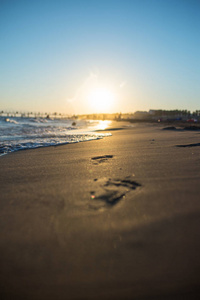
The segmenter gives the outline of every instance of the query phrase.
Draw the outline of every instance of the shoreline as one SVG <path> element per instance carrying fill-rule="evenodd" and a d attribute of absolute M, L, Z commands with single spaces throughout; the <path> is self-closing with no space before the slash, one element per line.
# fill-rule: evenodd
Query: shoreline
<path fill-rule="evenodd" d="M 108 136 L 108 134 L 112 135 L 112 132 L 131 128 L 136 127 L 141 127 L 152 126 L 160 128 L 167 130 L 192 131 L 200 131 L 200 125 L 197 123 L 191 123 L 180 121 L 166 121 L 158 122 L 151 120 L 152 121 L 146 120 L 122 120 L 114 121 L 108 120 L 100 121 L 99 119 L 99 125 L 93 129 L 89 127 L 88 130 L 78 130 L 78 129 L 74 132 L 69 131 L 65 138 L 65 142 L 61 139 L 57 141 L 49 141 L 44 139 L 42 145 L 40 142 L 35 144 L 33 139 L 32 143 L 23 142 L 23 140 L 19 140 L 18 144 L 13 143 L 6 145 L 2 144 L 1 150 L 0 157 L 7 154 L 24 150 L 35 149 L 47 147 L 52 147 L 66 145 L 73 143 L 77 143 L 99 139 L 104 138 Z M 79 136 L 78 140 L 73 140 L 75 136 Z M 96 135 L 101 134 L 105 136 L 98 136 L 94 137 L 95 133 Z M 84 140 L 85 136 L 88 139 Z M 69 139 L 72 135 L 73 138 Z M 2 152 L 6 150 L 8 152 Z M 81 135 L 83 139 L 80 138 Z M 15 139 L 15 136 L 12 137 Z M 41 139 L 42 142 L 42 136 Z"/>
<path fill-rule="evenodd" d="M 199 257 L 200 245 L 199 239 L 200 211 L 199 195 L 200 191 L 199 147 L 189 146 L 199 143 L 200 133 L 196 131 L 162 130 L 160 126 L 142 124 L 134 127 L 120 129 L 113 128 L 111 137 L 80 143 L 48 147 L 15 152 L 1 157 L 0 179 L 1 185 L 1 225 L 0 229 L 1 263 L 0 279 L 3 298 L 30 299 L 180 299 L 185 296 L 195 300 L 200 294 L 200 261 Z M 185 147 L 176 147 L 183 144 Z"/>

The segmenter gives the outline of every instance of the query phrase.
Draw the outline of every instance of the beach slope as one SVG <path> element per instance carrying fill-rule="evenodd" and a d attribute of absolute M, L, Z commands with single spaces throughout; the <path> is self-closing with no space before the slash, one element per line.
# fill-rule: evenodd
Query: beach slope
<path fill-rule="evenodd" d="M 1 189 L 0 212 L 0 281 L 1 299 L 153 299 L 197 299 L 200 295 L 200 241 L 199 237 L 200 229 L 200 131 L 166 130 L 153 124 L 134 124 L 119 130 L 110 131 L 113 135 L 100 140 L 32 150 L 21 151 L 0 157 L 0 185 Z"/>

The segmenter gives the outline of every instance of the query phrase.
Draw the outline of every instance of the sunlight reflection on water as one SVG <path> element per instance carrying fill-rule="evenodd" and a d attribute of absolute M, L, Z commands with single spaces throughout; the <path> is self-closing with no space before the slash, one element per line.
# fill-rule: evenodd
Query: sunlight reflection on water
<path fill-rule="evenodd" d="M 111 123 L 112 122 L 107 120 L 101 121 L 101 120 L 97 122 L 99 123 L 95 126 L 95 130 L 104 130 L 108 128 Z"/>

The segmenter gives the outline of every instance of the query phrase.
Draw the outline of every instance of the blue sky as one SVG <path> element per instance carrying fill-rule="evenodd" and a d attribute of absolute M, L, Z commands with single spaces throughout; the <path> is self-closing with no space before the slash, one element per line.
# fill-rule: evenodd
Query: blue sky
<path fill-rule="evenodd" d="M 96 108 L 88 103 L 87 96 L 95 85 L 106 89 L 114 95 L 114 100 L 109 109 L 104 107 L 105 112 L 132 112 L 137 110 L 162 109 L 186 109 L 193 110 L 200 109 L 200 1 L 192 0 L 100 0 L 75 0 L 71 1 L 57 0 L 28 0 L 0 0 L 0 110 L 11 110 L 74 113 L 87 113 L 98 112 L 98 102 Z"/>

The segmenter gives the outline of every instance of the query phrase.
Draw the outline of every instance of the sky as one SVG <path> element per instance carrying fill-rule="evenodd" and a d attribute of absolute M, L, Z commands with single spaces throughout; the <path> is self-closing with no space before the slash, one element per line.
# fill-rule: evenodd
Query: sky
<path fill-rule="evenodd" d="M 152 109 L 187 109 L 193 111 L 200 108 L 200 0 L 68 0 L 0 0 L 0 110 L 54 112 L 72 114 L 107 113 L 145 111 Z"/>

